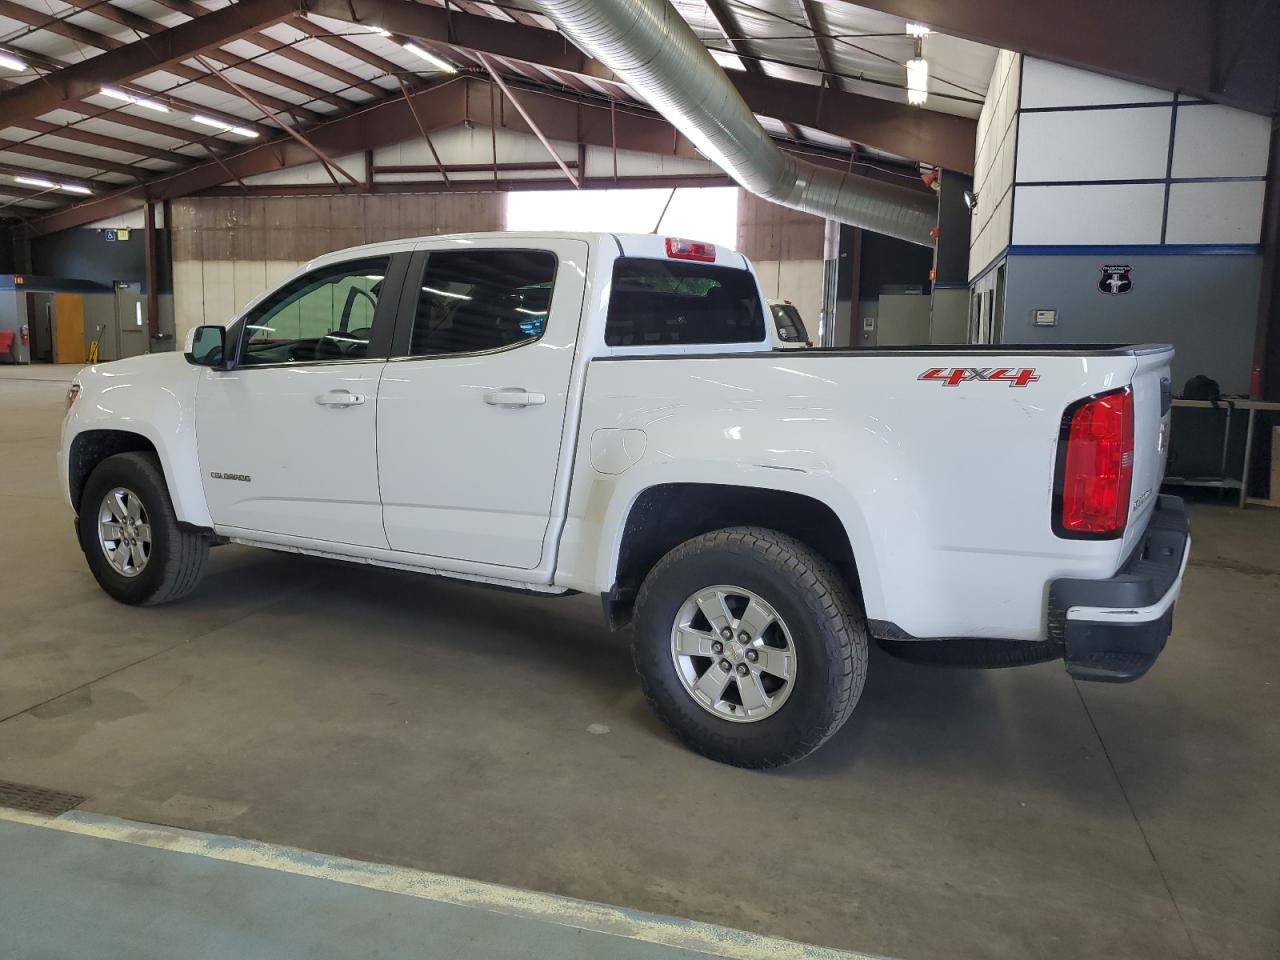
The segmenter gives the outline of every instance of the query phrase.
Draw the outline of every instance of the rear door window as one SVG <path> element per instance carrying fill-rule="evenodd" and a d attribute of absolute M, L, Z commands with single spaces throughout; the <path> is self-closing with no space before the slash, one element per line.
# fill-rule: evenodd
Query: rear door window
<path fill-rule="evenodd" d="M 487 351 L 516 346 L 540 339 L 545 329 L 557 267 L 556 255 L 548 251 L 518 249 L 431 252 L 423 271 L 408 352 L 408 356 L 434 356 Z"/>
<path fill-rule="evenodd" d="M 759 342 L 765 338 L 764 314 L 755 279 L 748 270 L 684 261 L 621 257 L 615 261 L 604 339 L 609 346 L 635 346 L 744 343 Z"/>

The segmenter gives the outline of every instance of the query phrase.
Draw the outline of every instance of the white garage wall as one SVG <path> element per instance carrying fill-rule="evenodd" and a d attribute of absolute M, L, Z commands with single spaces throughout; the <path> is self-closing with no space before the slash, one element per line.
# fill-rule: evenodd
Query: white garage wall
<path fill-rule="evenodd" d="M 1268 156 L 1270 123 L 1265 117 L 1027 57 L 1023 63 L 1011 242 L 1012 246 L 1083 245 L 1248 245 L 1260 242 L 1262 199 Z"/>
<path fill-rule="evenodd" d="M 978 198 L 973 220 L 970 243 L 969 276 L 971 280 L 1003 252 L 1009 245 L 1016 148 L 1018 137 L 1018 94 L 1020 82 L 1021 57 L 1010 51 L 1000 51 L 978 123 L 974 181 L 974 190 Z"/>

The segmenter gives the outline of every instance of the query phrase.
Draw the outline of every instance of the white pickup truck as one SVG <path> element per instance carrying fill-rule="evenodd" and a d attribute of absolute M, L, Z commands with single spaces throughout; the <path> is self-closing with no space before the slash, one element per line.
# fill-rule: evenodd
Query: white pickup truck
<path fill-rule="evenodd" d="M 1165 644 L 1190 545 L 1182 501 L 1161 495 L 1170 409 L 1169 346 L 971 347 L 780 351 L 757 276 L 741 254 L 709 244 L 652 236 L 494 233 L 427 238 L 366 246 L 319 257 L 226 326 L 197 327 L 184 354 L 151 355 L 83 369 L 71 389 L 61 438 L 60 473 L 89 567 L 107 594 L 127 604 L 171 601 L 196 588 L 210 547 L 228 541 L 554 594 L 599 593 L 611 626 L 634 625 L 634 658 L 646 695 L 674 734 L 707 757 L 747 767 L 777 766 L 807 755 L 840 729 L 860 696 L 871 637 L 918 658 L 992 665 L 1062 658 L 1075 678 L 1124 681 L 1145 673 Z"/>

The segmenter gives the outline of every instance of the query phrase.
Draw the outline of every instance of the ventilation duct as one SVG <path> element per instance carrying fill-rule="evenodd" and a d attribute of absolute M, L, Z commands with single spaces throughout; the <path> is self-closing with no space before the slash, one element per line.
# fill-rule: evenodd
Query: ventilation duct
<path fill-rule="evenodd" d="M 815 165 L 779 150 L 709 52 L 668 0 L 539 0 L 542 8 L 576 44 L 617 74 L 697 146 L 700 151 L 747 190 L 771 202 L 926 246 L 932 246 L 931 232 L 936 224 L 937 202 L 932 195 Z"/>

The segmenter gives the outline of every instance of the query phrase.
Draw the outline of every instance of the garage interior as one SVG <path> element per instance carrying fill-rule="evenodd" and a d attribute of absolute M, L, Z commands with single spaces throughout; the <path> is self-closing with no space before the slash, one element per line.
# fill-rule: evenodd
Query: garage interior
<path fill-rule="evenodd" d="M 0 850 L 0 956 L 615 956 L 1276 958 L 1280 949 L 1280 312 L 1280 5 L 1176 0 L 1158 12 L 1119 5 L 892 0 L 675 0 L 671 8 L 692 27 L 780 151 L 860 183 L 891 184 L 937 205 L 937 228 L 924 244 L 787 208 L 743 190 L 672 121 L 559 29 L 539 2 L 509 0 L 0 0 Z M 1170 342 L 1175 395 L 1197 374 L 1216 381 L 1222 400 L 1175 399 L 1168 491 L 1188 497 L 1195 541 L 1170 643 L 1151 673 L 1133 685 L 1077 684 L 1054 662 L 1011 670 L 954 670 L 900 660 L 873 645 L 866 689 L 850 724 L 817 755 L 775 773 L 733 769 L 689 753 L 649 711 L 636 685 L 626 633 L 607 632 L 597 596 L 541 597 L 233 545 L 215 549 L 202 590 L 180 603 L 142 610 L 113 603 L 87 574 L 54 462 L 67 387 L 84 363 L 179 350 L 195 326 L 225 322 L 320 253 L 379 240 L 511 228 L 519 196 L 567 197 L 519 228 L 694 232 L 718 195 L 716 227 L 755 265 L 765 296 L 795 303 L 816 347 Z M 589 226 L 571 223 L 569 192 L 595 198 Z M 635 226 L 621 221 L 625 198 L 638 198 Z M 1002 455 L 994 436 L 972 469 Z"/>

